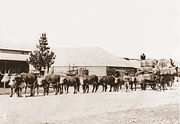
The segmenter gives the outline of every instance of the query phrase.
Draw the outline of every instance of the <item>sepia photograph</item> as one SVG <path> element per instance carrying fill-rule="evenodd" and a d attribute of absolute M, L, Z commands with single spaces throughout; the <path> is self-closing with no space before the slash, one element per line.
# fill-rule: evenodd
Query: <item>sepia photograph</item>
<path fill-rule="evenodd" d="M 180 0 L 0 0 L 0 124 L 180 124 Z"/>

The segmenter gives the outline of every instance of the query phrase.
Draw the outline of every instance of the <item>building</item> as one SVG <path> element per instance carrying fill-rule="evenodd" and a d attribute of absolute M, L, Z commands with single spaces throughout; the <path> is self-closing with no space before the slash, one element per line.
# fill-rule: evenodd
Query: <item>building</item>
<path fill-rule="evenodd" d="M 87 47 L 83 48 L 55 48 L 51 50 L 54 51 L 56 55 L 55 63 L 54 64 L 51 69 L 51 73 L 55 74 L 66 75 L 66 74 L 68 71 L 73 69 L 78 71 L 78 74 L 80 74 L 80 70 L 81 70 L 84 68 L 88 70 L 90 76 L 94 74 L 99 76 L 103 76 L 108 75 L 115 71 L 120 73 L 122 76 L 126 72 L 133 74 L 135 73 L 137 68 L 140 67 L 140 63 L 138 61 L 132 60 L 127 60 L 123 58 L 120 58 L 109 53 L 103 49 L 99 47 L 92 48 L 90 47 Z"/>
<path fill-rule="evenodd" d="M 32 51 L 22 50 L 12 49 L 8 49 L 0 48 L 0 72 L 3 73 L 7 73 L 9 71 L 11 73 L 16 73 L 29 72 L 29 63 L 28 65 L 27 60 L 29 56 L 29 53 Z"/>

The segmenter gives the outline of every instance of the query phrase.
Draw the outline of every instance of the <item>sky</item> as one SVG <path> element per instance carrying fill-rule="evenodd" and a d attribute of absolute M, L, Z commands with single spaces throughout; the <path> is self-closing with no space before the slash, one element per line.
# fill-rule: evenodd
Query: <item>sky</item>
<path fill-rule="evenodd" d="M 167 59 L 171 58 L 180 61 L 180 0 L 15 0 L 0 0 L 0 47 L 5 48 L 14 48 L 32 50 L 34 49 L 42 33 L 46 33 L 50 47 L 101 47 L 110 53 L 120 57 L 139 58 L 140 54 L 144 53 L 149 58 L 163 58 Z"/>

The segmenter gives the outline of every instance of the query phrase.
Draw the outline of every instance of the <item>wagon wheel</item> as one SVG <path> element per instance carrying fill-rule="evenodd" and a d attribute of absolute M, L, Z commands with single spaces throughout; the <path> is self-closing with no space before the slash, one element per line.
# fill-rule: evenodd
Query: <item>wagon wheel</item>
<path fill-rule="evenodd" d="M 141 83 L 141 88 L 142 90 L 146 90 L 146 86 L 148 86 L 144 83 Z"/>
<path fill-rule="evenodd" d="M 152 83 L 154 84 L 151 84 L 151 88 L 154 90 L 156 90 L 156 84 Z"/>
<path fill-rule="evenodd" d="M 144 86 L 144 90 L 146 90 L 147 85 L 145 83 Z"/>
<path fill-rule="evenodd" d="M 156 85 L 156 90 L 161 90 L 161 85 L 162 84 L 158 83 Z"/>
<path fill-rule="evenodd" d="M 140 86 L 141 84 L 141 88 L 143 91 L 144 87 L 143 89 L 143 84 L 141 82 Z"/>

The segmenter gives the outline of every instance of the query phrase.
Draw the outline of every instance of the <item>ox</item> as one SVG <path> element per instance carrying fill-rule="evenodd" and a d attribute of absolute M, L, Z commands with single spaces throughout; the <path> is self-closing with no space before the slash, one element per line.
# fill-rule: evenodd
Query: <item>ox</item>
<path fill-rule="evenodd" d="M 110 89 L 109 92 L 113 91 L 112 90 L 112 87 L 116 86 L 115 85 L 115 77 L 113 76 L 102 76 L 104 77 L 100 77 L 98 83 L 98 85 L 102 85 L 103 89 L 102 92 L 105 91 L 105 93 L 107 89 L 107 85 L 110 85 Z"/>
<path fill-rule="evenodd" d="M 8 84 L 10 80 L 11 76 L 10 74 L 6 73 L 4 74 L 0 73 L 1 75 L 1 79 L 2 77 L 1 82 L 3 82 L 4 86 L 5 89 L 6 84 Z"/>
<path fill-rule="evenodd" d="M 23 82 L 26 83 L 25 91 L 25 95 L 26 97 L 26 92 L 28 87 L 29 87 L 31 91 L 30 96 L 34 96 L 35 94 L 35 88 L 37 84 L 37 76 L 35 74 L 31 73 L 21 73 L 20 75 L 22 79 Z"/>
<path fill-rule="evenodd" d="M 38 77 L 37 79 L 38 85 L 38 87 L 41 86 L 44 88 L 44 95 L 49 94 L 49 87 L 52 86 L 55 91 L 55 95 L 57 95 L 59 91 L 59 87 L 60 77 L 59 75 L 50 74 L 42 77 Z"/>
<path fill-rule="evenodd" d="M 114 89 L 115 91 L 119 91 L 120 88 L 121 90 L 123 83 L 124 85 L 124 82 L 123 77 L 115 77 L 115 82 Z"/>
<path fill-rule="evenodd" d="M 80 77 L 80 81 L 82 85 L 84 94 L 86 91 L 88 94 L 89 90 L 89 85 L 93 85 L 93 89 L 92 92 L 96 92 L 98 87 L 98 77 L 95 75 L 88 75 L 84 77 Z"/>
<path fill-rule="evenodd" d="M 73 86 L 74 88 L 74 93 L 75 95 L 78 91 L 79 93 L 80 81 L 78 77 L 79 76 L 66 76 L 63 81 L 63 85 L 65 86 L 66 93 L 70 92 L 68 91 L 69 87 L 69 86 Z"/>
<path fill-rule="evenodd" d="M 15 75 L 17 74 L 13 75 L 12 75 L 10 79 L 9 84 L 11 88 L 10 98 L 11 97 L 13 96 L 13 91 L 14 89 L 16 94 L 17 92 L 18 97 L 22 97 L 22 93 L 21 95 L 22 89 L 26 87 L 26 85 L 23 81 L 21 76 L 19 75 Z"/>

